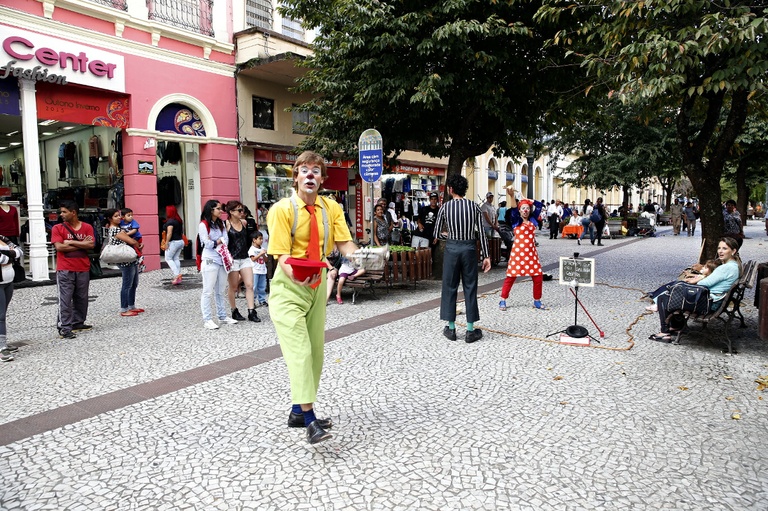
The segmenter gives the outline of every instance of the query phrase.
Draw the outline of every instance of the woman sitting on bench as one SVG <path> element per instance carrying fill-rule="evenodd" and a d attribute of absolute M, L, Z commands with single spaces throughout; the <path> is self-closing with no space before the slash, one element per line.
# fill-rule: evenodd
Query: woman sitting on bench
<path fill-rule="evenodd" d="M 741 262 L 738 252 L 738 243 L 733 238 L 725 237 L 719 240 L 717 255 L 721 263 L 709 276 L 695 275 L 685 280 L 687 282 L 708 288 L 713 302 L 710 310 L 716 310 L 720 307 L 722 300 L 726 299 L 731 288 L 739 279 L 741 272 Z M 657 302 L 661 331 L 649 338 L 652 340 L 669 343 L 673 340 L 667 318 L 672 311 L 668 310 L 669 294 L 660 294 Z"/>

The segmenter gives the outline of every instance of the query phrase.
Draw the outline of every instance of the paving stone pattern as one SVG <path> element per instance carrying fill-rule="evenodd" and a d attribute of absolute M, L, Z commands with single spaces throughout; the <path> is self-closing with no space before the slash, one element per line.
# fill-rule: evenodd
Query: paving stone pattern
<path fill-rule="evenodd" d="M 768 450 L 765 445 L 766 401 L 754 380 L 768 373 L 765 344 L 757 338 L 757 314 L 750 295 L 744 308 L 749 328 L 733 329 L 739 354 L 730 357 L 720 351 L 721 326 L 686 338 L 680 347 L 646 340 L 659 329 L 657 316 L 646 313 L 641 293 L 672 279 L 698 255 L 700 238 L 676 237 L 663 227 L 658 238 L 605 241 L 605 248 L 539 236 L 542 263 L 549 268 L 576 250 L 596 258 L 598 286 L 580 289 L 580 297 L 606 336 L 589 348 L 562 345 L 545 336 L 573 323 L 573 296 L 555 281 L 544 283 L 545 312 L 532 308 L 531 281 L 516 282 L 504 313 L 497 308 L 503 267 L 480 276 L 482 341 L 466 345 L 461 326 L 457 343 L 444 339 L 439 318 L 439 281 L 380 292 L 376 301 L 363 293 L 354 306 L 345 290 L 345 303 L 328 305 L 326 363 L 316 411 L 335 420 L 334 439 L 313 447 L 305 443 L 302 430 L 286 428 L 290 389 L 267 308 L 258 309 L 263 323 L 226 325 L 213 332 L 201 327 L 199 276 L 188 268 L 182 288 L 170 288 L 168 271 L 142 274 L 136 302 L 148 312 L 132 319 L 118 316 L 120 279 L 104 279 L 92 283 L 89 319 L 96 327 L 67 342 L 56 335 L 53 285 L 16 290 L 9 312 L 9 341 L 21 346 L 15 361 L 0 365 L 3 399 L 0 408 L 0 510 L 44 510 L 525 509 L 732 509 L 765 509 L 768 504 Z M 758 222 L 750 222 L 742 258 L 765 260 L 768 241 Z M 38 433 L 24 422 L 43 416 L 53 425 Z M 579 323 L 597 335 L 595 327 L 580 310 Z M 2 443 L 12 431 L 20 439 Z M 87 410 L 87 419 L 73 412 Z"/>

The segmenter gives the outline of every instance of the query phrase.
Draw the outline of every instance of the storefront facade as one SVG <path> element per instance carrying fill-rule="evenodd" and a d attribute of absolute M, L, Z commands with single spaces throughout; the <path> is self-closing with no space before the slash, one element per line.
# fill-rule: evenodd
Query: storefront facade
<path fill-rule="evenodd" d="M 50 11 L 37 3 L 22 4 L 21 10 L 0 7 L 0 109 L 8 122 L 18 121 L 20 139 L 12 144 L 0 143 L 0 166 L 5 168 L 15 161 L 23 167 L 23 174 L 0 186 L 0 195 L 20 200 L 27 205 L 28 231 L 22 232 L 22 241 L 29 241 L 32 280 L 47 280 L 46 224 L 54 223 L 59 200 L 75 199 L 87 220 L 100 225 L 99 211 L 108 207 L 131 207 L 143 233 L 145 263 L 148 269 L 160 268 L 159 229 L 165 205 L 175 205 L 185 221 L 185 233 L 194 240 L 202 202 L 212 197 L 222 201 L 240 197 L 233 45 L 166 27 L 161 29 L 149 21 L 126 23 L 127 13 L 97 5 L 82 7 L 83 2 L 63 2 Z"/>

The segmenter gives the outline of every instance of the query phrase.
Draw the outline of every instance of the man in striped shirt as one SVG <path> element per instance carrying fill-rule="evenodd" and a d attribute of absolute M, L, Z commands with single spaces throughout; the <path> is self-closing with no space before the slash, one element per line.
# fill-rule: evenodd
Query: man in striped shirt
<path fill-rule="evenodd" d="M 447 179 L 446 186 L 452 198 L 441 206 L 437 216 L 434 234 L 443 238 L 448 232 L 443 264 L 442 289 L 440 315 L 440 320 L 449 321 L 442 334 L 450 340 L 457 340 L 455 326 L 457 294 L 460 278 L 463 285 L 467 322 L 466 343 L 472 343 L 482 338 L 482 330 L 474 328 L 474 322 L 479 321 L 479 310 L 477 300 L 478 276 L 478 268 L 476 252 L 476 242 L 479 237 L 483 259 L 482 268 L 485 273 L 491 268 L 487 241 L 482 226 L 482 215 L 479 207 L 473 202 L 465 198 L 468 182 L 464 176 L 454 174 Z"/>

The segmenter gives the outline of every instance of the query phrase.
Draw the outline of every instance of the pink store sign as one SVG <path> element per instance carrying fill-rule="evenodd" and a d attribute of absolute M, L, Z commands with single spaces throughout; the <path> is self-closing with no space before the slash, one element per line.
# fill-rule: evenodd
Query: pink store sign
<path fill-rule="evenodd" d="M 38 82 L 60 85 L 71 83 L 84 85 L 119 92 L 125 92 L 125 69 L 123 56 L 81 44 L 51 37 L 9 26 L 0 25 L 0 78 L 26 78 Z"/>

